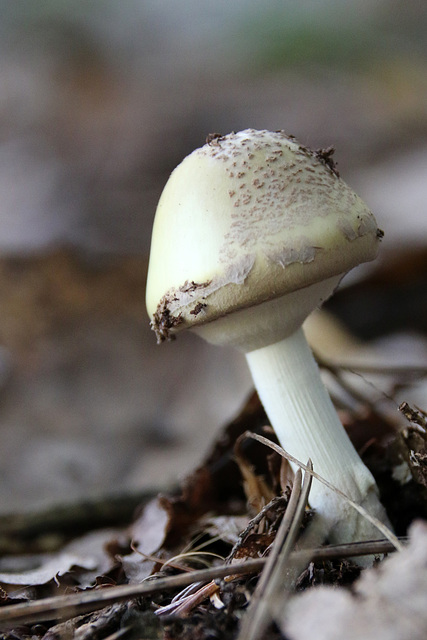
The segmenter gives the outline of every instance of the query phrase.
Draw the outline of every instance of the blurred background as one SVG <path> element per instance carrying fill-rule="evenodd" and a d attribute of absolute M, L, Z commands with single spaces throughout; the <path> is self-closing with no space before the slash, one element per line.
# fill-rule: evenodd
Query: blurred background
<path fill-rule="evenodd" d="M 330 306 L 359 338 L 390 352 L 394 360 L 426 363 L 427 272 L 427 5 L 416 0 L 299 0 L 215 0 L 137 0 L 47 1 L 1 0 L 0 35 L 0 511 L 18 511 L 57 502 L 154 486 L 164 486 L 197 465 L 220 425 L 240 409 L 252 387 L 241 355 L 206 345 L 193 336 L 182 336 L 175 342 L 158 348 L 148 326 L 144 301 L 146 267 L 156 203 L 171 170 L 188 152 L 203 144 L 207 134 L 248 128 L 283 129 L 314 149 L 334 145 L 340 173 L 372 208 L 385 233 L 380 260 L 352 275 Z"/>

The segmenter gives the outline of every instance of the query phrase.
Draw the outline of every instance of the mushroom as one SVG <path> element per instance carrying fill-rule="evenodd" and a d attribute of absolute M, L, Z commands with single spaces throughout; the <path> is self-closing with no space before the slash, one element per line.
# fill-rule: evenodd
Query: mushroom
<path fill-rule="evenodd" d="M 323 384 L 316 364 L 301 327 L 307 316 L 334 292 L 343 276 L 356 265 L 375 258 L 382 235 L 371 212 L 362 201 L 340 178 L 331 157 L 331 149 L 312 152 L 283 131 L 247 130 L 223 136 L 211 135 L 205 145 L 187 156 L 172 173 L 160 198 L 154 222 L 146 294 L 147 309 L 159 342 L 172 338 L 178 332 L 189 328 L 213 344 L 234 346 L 244 352 L 259 396 L 280 443 L 287 452 L 304 463 L 310 457 L 316 472 L 384 523 L 388 523 L 373 476 L 363 463 L 346 434 Z M 313 480 L 309 503 L 316 511 L 322 535 L 335 543 L 379 538 L 376 528 L 347 503 L 318 480 Z"/>

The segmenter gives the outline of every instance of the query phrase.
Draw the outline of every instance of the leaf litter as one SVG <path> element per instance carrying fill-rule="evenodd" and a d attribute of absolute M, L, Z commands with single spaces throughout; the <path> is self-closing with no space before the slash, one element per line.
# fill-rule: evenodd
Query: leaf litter
<path fill-rule="evenodd" d="M 258 399 L 253 393 L 239 416 L 221 432 L 204 462 L 175 490 L 146 501 L 127 528 L 93 528 L 55 553 L 7 555 L 0 561 L 0 622 L 4 640 L 37 639 L 142 637 L 163 639 L 262 638 L 298 640 L 342 637 L 370 639 L 365 627 L 371 619 L 377 640 L 418 637 L 427 627 L 418 603 L 427 598 L 425 549 L 427 545 L 427 525 L 413 522 L 427 518 L 427 434 L 425 413 L 417 407 L 402 406 L 400 429 L 365 398 L 365 412 L 345 410 L 345 424 L 378 482 L 382 498 L 398 536 L 412 535 L 408 547 L 381 561 L 383 552 L 392 552 L 393 545 L 382 542 L 315 548 L 310 537 L 312 513 L 305 497 L 299 507 L 298 520 L 290 506 L 299 482 L 278 452 L 264 446 L 265 437 L 278 449 Z M 363 571 L 349 559 L 359 553 L 369 553 L 377 557 L 378 567 Z M 269 556 L 281 571 L 266 570 Z M 325 602 L 331 609 L 329 624 L 324 620 Z M 393 627 L 388 636 L 380 633 L 381 625 Z M 279 544 L 281 527 L 285 521 L 287 532 Z M 354 634 L 349 635 L 350 617 Z M 257 438 L 244 436 L 249 431 Z M 399 623 L 393 620 L 399 611 Z"/>

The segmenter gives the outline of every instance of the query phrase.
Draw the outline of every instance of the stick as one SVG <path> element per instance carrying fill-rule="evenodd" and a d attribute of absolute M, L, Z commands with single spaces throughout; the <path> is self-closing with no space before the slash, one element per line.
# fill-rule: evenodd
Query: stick
<path fill-rule="evenodd" d="M 10 628 L 19 624 L 30 624 L 47 621 L 69 619 L 77 615 L 93 612 L 117 602 L 132 598 L 146 596 L 158 592 L 167 591 L 186 586 L 195 581 L 207 581 L 232 575 L 241 575 L 255 573 L 261 570 L 266 562 L 265 557 L 191 572 L 174 576 L 159 578 L 151 578 L 139 584 L 124 585 L 108 588 L 101 591 L 94 591 L 62 596 L 56 596 L 44 599 L 0 607 L 0 629 Z M 377 540 L 364 542 L 338 545 L 310 550 L 310 556 L 312 560 L 319 560 L 387 553 L 395 550 L 395 546 L 387 540 Z M 297 560 L 306 557 L 307 550 L 292 553 L 290 559 Z M 401 539 L 402 543 L 407 539 Z"/>

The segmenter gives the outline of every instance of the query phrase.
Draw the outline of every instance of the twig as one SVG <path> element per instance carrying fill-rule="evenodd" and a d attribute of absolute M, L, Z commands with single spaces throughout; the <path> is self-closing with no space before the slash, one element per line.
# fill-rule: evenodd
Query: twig
<path fill-rule="evenodd" d="M 427 377 L 427 367 L 420 365 L 421 366 L 413 365 L 370 365 L 359 363 L 343 363 L 341 364 L 337 364 L 341 370 L 352 372 L 370 373 L 388 376 L 400 376 Z"/>
<path fill-rule="evenodd" d="M 422 365 L 391 365 L 381 364 L 370 365 L 366 363 L 358 362 L 342 362 L 338 360 L 332 362 L 332 361 L 319 355 L 318 353 L 315 353 L 315 357 L 320 366 L 323 366 L 328 369 L 347 371 L 353 373 L 358 373 L 356 372 L 377 374 L 387 376 L 397 376 L 404 375 L 406 377 L 410 376 L 419 377 L 417 376 L 423 377 L 427 376 L 427 367 Z"/>
<path fill-rule="evenodd" d="M 213 579 L 224 578 L 230 575 L 241 575 L 255 573 L 261 570 L 266 562 L 266 558 L 260 558 L 191 572 L 174 576 L 149 579 L 139 584 L 124 585 L 81 593 L 62 596 L 56 596 L 39 600 L 0 607 L 0 628 L 10 628 L 19 624 L 30 624 L 57 619 L 63 620 L 95 611 L 117 602 L 183 587 L 195 581 L 208 581 Z M 370 541 L 330 546 L 310 550 L 310 556 L 312 560 L 327 560 L 338 558 L 388 553 L 395 550 L 395 545 L 386 540 Z M 296 561 L 306 556 L 306 551 L 296 551 L 291 554 L 291 559 Z M 405 542 L 407 538 L 402 538 L 400 542 Z"/>
<path fill-rule="evenodd" d="M 249 615 L 245 615 L 245 619 L 251 619 L 253 612 L 264 592 L 265 587 L 273 572 L 279 555 L 281 551 L 290 527 L 294 519 L 301 493 L 301 482 L 302 474 L 299 468 L 295 474 L 292 491 L 287 508 L 273 543 L 271 552 L 267 559 L 256 588 L 251 599 L 251 604 L 248 611 Z M 242 632 L 238 638 L 244 637 Z"/>
<path fill-rule="evenodd" d="M 343 391 L 344 391 L 354 400 L 363 405 L 367 404 L 371 407 L 371 402 L 369 396 L 364 392 L 356 388 L 354 384 L 344 378 L 343 373 L 348 372 L 353 373 L 357 378 L 362 378 L 365 383 L 371 385 L 371 383 L 364 379 L 360 372 L 352 369 L 345 368 L 316 356 L 316 359 L 320 367 L 328 371 L 335 379 Z"/>
<path fill-rule="evenodd" d="M 275 594 L 280 588 L 288 559 L 297 538 L 308 500 L 312 477 L 309 473 L 305 473 L 303 486 L 301 489 L 301 471 L 299 467 L 295 475 L 293 488 L 288 506 L 274 542 L 272 552 L 268 558 L 253 596 L 247 613 L 243 620 L 238 640 L 255 640 L 262 637 L 266 628 L 271 621 L 270 603 Z M 307 464 L 307 468 L 313 468 L 310 459 Z"/>
<path fill-rule="evenodd" d="M 370 380 L 365 378 L 363 374 L 372 374 L 381 375 L 395 378 L 393 389 L 396 390 L 396 385 L 409 384 L 408 378 L 412 376 L 412 380 L 422 379 L 427 376 L 427 367 L 419 366 L 390 366 L 355 364 L 346 364 L 337 362 L 333 362 L 315 353 L 316 360 L 321 368 L 325 369 L 333 376 L 340 387 L 345 392 L 354 400 L 369 407 L 374 414 L 381 415 L 376 405 L 377 401 L 372 399 L 367 392 L 355 387 L 354 383 L 344 377 L 344 374 L 349 373 L 363 380 L 364 384 L 374 390 L 380 397 L 391 403 L 397 408 L 396 401 L 392 391 L 388 392 L 380 388 Z M 405 376 L 403 384 L 401 376 Z M 338 400 L 342 402 L 342 397 Z"/>

